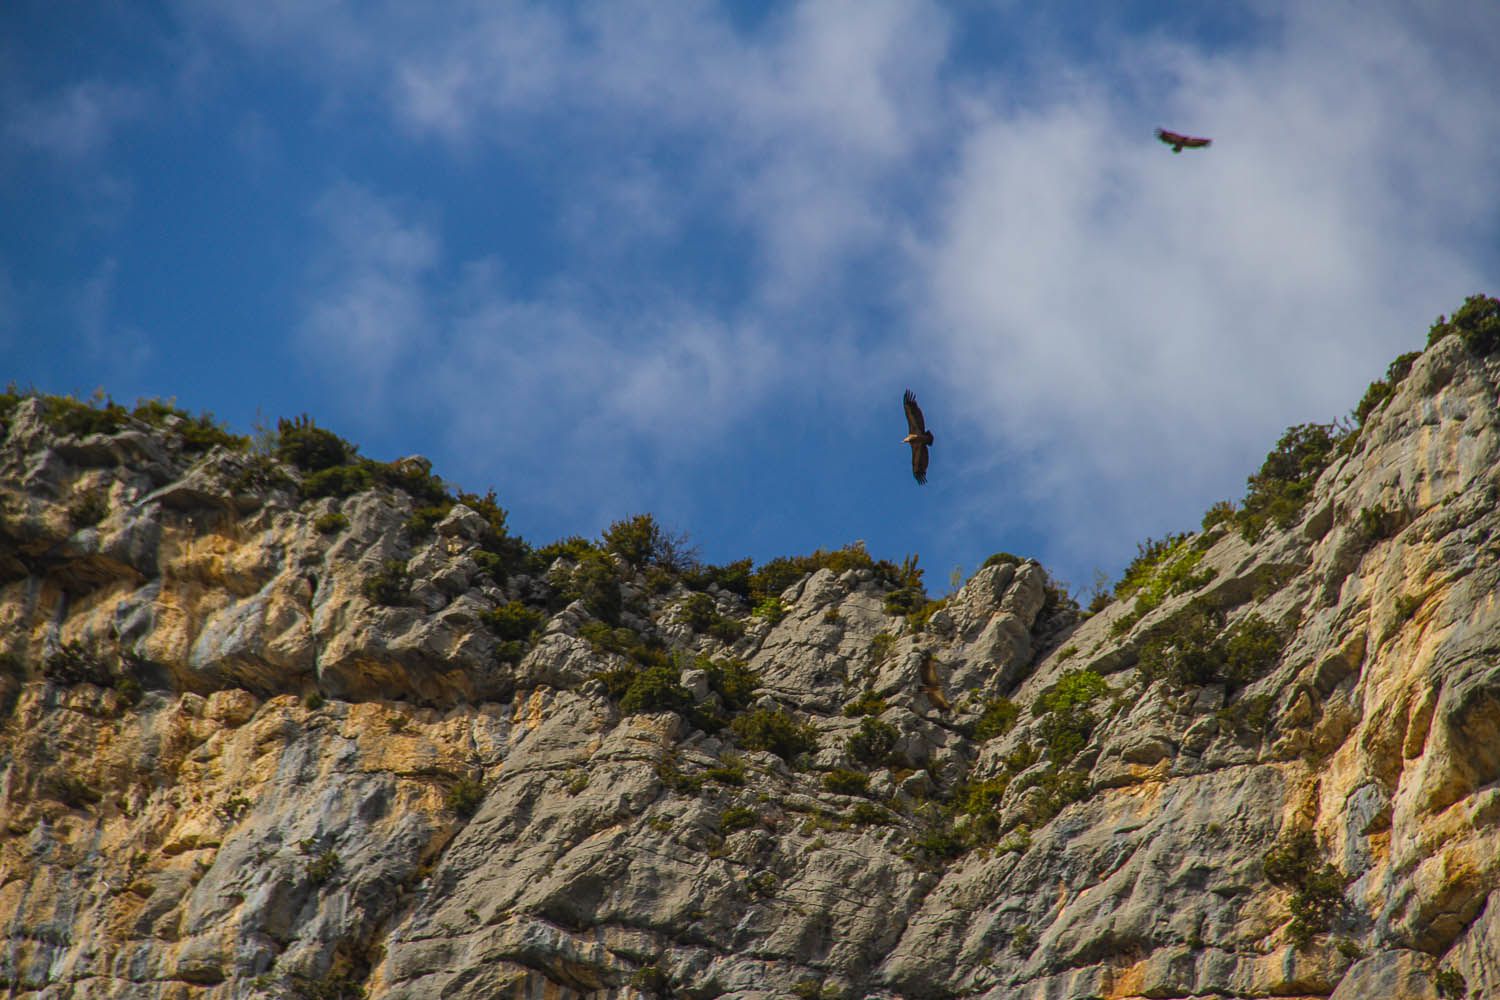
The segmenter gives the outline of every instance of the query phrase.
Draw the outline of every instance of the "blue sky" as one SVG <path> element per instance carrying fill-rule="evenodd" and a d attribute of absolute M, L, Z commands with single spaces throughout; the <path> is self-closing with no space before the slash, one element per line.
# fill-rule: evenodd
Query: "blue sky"
<path fill-rule="evenodd" d="M 863 539 L 878 557 L 919 553 L 934 592 L 999 549 L 1038 557 L 1078 591 L 1121 568 L 1142 538 L 1193 527 L 1211 501 L 1235 497 L 1285 425 L 1347 414 L 1368 382 L 1470 292 L 1500 290 L 1500 6 L 1488 2 L 1401 4 L 922 3 L 348 3 L 343 0 L 65 4 L 13 0 L 0 8 L 0 377 L 47 391 L 169 397 L 248 432 L 256 421 L 308 412 L 380 459 L 421 452 L 456 486 L 496 490 L 517 532 L 539 543 L 645 510 L 692 538 L 708 561 L 770 557 Z M 911 482 L 899 400 L 906 387 L 918 393 L 936 435 L 929 485 Z M 1175 156 L 1151 137 L 1156 125 L 1214 137 L 1212 149 Z"/>

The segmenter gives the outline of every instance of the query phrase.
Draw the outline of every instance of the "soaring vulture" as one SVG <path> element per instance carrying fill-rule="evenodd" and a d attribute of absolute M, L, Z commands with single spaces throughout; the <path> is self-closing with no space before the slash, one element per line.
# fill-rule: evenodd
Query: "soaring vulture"
<path fill-rule="evenodd" d="M 924 417 L 911 390 L 906 390 L 903 397 L 903 403 L 909 431 L 903 442 L 910 444 L 912 451 L 912 469 L 914 477 L 919 484 L 925 484 L 929 458 L 928 448 L 933 442 L 934 438 L 932 433 L 926 429 Z"/>
<path fill-rule="evenodd" d="M 1171 146 L 1173 154 L 1180 153 L 1183 148 L 1201 148 L 1209 146 L 1213 140 L 1206 138 L 1201 138 L 1188 136 L 1158 128 L 1155 134 L 1162 142 Z"/>

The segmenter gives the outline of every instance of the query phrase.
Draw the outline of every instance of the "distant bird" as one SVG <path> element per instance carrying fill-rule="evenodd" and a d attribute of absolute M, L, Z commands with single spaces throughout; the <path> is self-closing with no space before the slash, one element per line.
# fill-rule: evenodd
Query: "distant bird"
<path fill-rule="evenodd" d="M 912 451 L 912 469 L 914 477 L 919 484 L 925 484 L 929 458 L 928 448 L 934 441 L 933 434 L 926 429 L 924 417 L 911 390 L 906 390 L 903 397 L 903 403 L 909 431 L 903 442 L 910 444 Z"/>
<path fill-rule="evenodd" d="M 1171 146 L 1173 154 L 1180 153 L 1183 148 L 1201 148 L 1209 146 L 1213 140 L 1206 138 L 1190 137 L 1163 129 L 1158 128 L 1155 133 L 1158 139 Z"/>

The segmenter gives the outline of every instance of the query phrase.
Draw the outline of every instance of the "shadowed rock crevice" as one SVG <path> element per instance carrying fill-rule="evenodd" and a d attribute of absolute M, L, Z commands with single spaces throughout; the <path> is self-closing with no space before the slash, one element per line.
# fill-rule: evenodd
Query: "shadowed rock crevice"
<path fill-rule="evenodd" d="M 1318 460 L 1277 478 L 1273 451 L 1245 509 L 1215 508 L 1202 531 L 1151 543 L 1111 599 L 1084 615 L 1036 563 L 999 553 L 951 595 L 929 599 L 913 558 L 897 566 L 853 546 L 763 564 L 697 565 L 647 517 L 617 522 L 602 539 L 534 547 L 509 536 L 495 498 L 452 492 L 417 458 L 375 463 L 306 420 L 282 428 L 298 446 L 262 448 L 153 409 L 83 413 L 38 397 L 10 401 L 0 459 L 0 985 L 23 997 L 824 997 L 1141 998 L 1414 995 L 1499 993 L 1500 918 L 1489 900 L 1500 876 L 1500 645 L 1498 364 L 1445 335 L 1374 393 L 1345 437 L 1307 424 L 1284 439 Z M 1297 865 L 1273 853 L 1295 838 Z"/>

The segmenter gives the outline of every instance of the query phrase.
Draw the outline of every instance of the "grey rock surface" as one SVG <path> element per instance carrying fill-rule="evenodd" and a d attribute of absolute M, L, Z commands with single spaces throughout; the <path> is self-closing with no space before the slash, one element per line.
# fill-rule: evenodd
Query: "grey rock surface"
<path fill-rule="evenodd" d="M 1146 589 L 1084 617 L 1035 562 L 997 557 L 940 604 L 902 590 L 900 572 L 850 548 L 814 561 L 759 612 L 743 587 L 591 550 L 522 557 L 473 498 L 420 518 L 425 461 L 392 462 L 372 489 L 308 498 L 308 472 L 226 447 L 193 451 L 168 423 L 76 438 L 52 426 L 42 400 L 24 399 L 7 417 L 0 464 L 0 983 L 16 997 L 534 997 L 1223 998 L 1500 996 L 1500 667 L 1499 371 L 1451 337 L 1434 344 L 1327 466 L 1296 520 L 1249 538 L 1223 524 L 1186 538 Z M 1261 621 L 1278 641 L 1248 676 L 1226 675 L 1227 649 L 1185 639 L 1208 607 L 1218 642 Z M 1176 681 L 1159 663 L 1218 648 L 1214 677 Z"/>

